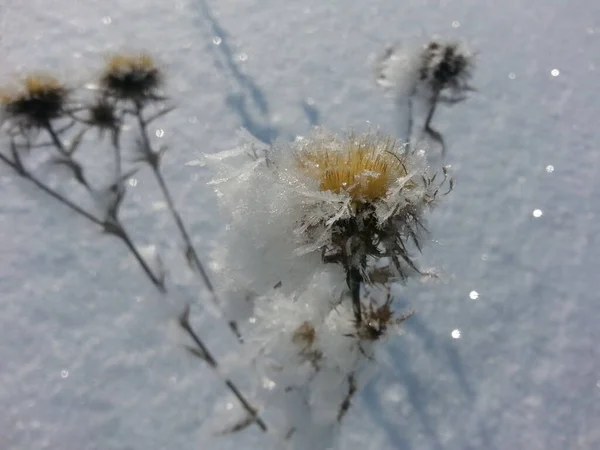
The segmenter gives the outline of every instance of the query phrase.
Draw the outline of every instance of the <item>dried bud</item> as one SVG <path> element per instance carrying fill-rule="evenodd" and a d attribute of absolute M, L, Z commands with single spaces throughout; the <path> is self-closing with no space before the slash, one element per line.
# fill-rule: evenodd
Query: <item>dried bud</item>
<path fill-rule="evenodd" d="M 450 95 L 449 99 L 463 99 L 467 91 L 473 90 L 469 83 L 472 77 L 473 71 L 475 66 L 474 61 L 474 55 L 465 48 L 456 42 L 443 42 L 439 40 L 433 40 L 424 46 L 421 56 L 421 65 L 419 73 L 420 82 L 424 83 L 430 86 L 434 91 L 439 92 L 447 91 Z"/>
<path fill-rule="evenodd" d="M 124 55 L 120 54 L 110 57 L 102 74 L 100 80 L 100 84 L 107 94 L 119 100 L 129 100 L 142 103 L 157 99 L 157 91 L 163 84 L 163 74 L 156 64 L 152 57 L 144 53 L 134 55 Z"/>
<path fill-rule="evenodd" d="M 88 110 L 89 115 L 86 122 L 90 125 L 98 128 L 101 130 L 113 130 L 118 128 L 120 120 L 117 116 L 114 104 L 106 99 L 102 98 L 90 106 Z"/>
<path fill-rule="evenodd" d="M 443 101 L 447 103 L 454 103 L 464 100 L 468 92 L 474 90 L 469 83 L 472 78 L 475 67 L 475 54 L 468 50 L 465 45 L 454 41 L 444 41 L 440 39 L 434 39 L 424 45 L 414 49 L 410 46 L 386 48 L 376 61 L 375 70 L 377 84 L 401 97 L 419 97 L 424 98 L 428 101 L 437 96 L 437 101 Z"/>

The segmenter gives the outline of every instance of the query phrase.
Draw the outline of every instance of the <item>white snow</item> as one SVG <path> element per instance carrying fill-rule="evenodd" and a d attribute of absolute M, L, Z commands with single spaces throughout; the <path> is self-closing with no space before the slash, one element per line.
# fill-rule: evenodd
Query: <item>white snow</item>
<path fill-rule="evenodd" d="M 428 220 L 432 238 L 420 262 L 441 272 L 440 281 L 410 284 L 394 289 L 400 305 L 417 311 L 403 326 L 404 334 L 389 337 L 377 354 L 377 363 L 340 428 L 340 449 L 515 449 L 600 449 L 600 304 L 598 300 L 600 185 L 598 177 L 600 129 L 597 124 L 600 57 L 600 2 L 544 0 L 494 2 L 373 0 L 369 2 L 264 0 L 104 0 L 0 0 L 0 74 L 5 82 L 24 70 L 47 69 L 80 86 L 89 83 L 107 51 L 144 49 L 154 52 L 169 72 L 169 89 L 180 108 L 158 121 L 152 137 L 171 146 L 164 159 L 165 176 L 204 260 L 220 245 L 215 239 L 226 220 L 219 216 L 214 188 L 205 183 L 215 175 L 201 162 L 202 155 L 236 147 L 240 126 L 264 142 L 307 134 L 311 125 L 320 124 L 335 131 L 376 126 L 399 136 L 397 106 L 376 86 L 372 63 L 388 44 L 420 41 L 436 34 L 464 39 L 479 52 L 473 85 L 479 90 L 465 103 L 437 111 L 435 124 L 445 137 L 456 187 Z M 241 374 L 236 341 L 215 312 L 201 283 L 189 276 L 169 213 L 152 206 L 162 199 L 149 172 L 139 172 L 126 200 L 124 217 L 140 247 L 155 245 L 168 268 L 173 304 L 163 304 L 126 250 L 0 168 L 0 449 L 41 449 L 90 450 L 283 448 L 253 427 L 234 435 L 218 436 L 214 433 L 234 423 L 242 414 L 216 374 L 181 349 L 168 331 L 180 301 L 193 301 L 192 323 L 243 389 L 252 397 L 252 368 Z M 476 302 L 466 293 L 479 292 Z"/>

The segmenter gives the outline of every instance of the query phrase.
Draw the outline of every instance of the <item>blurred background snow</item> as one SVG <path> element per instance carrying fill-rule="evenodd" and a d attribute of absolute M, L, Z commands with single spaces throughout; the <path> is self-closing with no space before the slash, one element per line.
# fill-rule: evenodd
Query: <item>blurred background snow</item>
<path fill-rule="evenodd" d="M 221 226 L 212 190 L 205 183 L 212 174 L 198 162 L 200 154 L 234 147 L 240 126 L 262 141 L 290 138 L 320 124 L 337 131 L 374 125 L 396 135 L 394 103 L 375 87 L 371 63 L 387 44 L 422 41 L 434 34 L 464 38 L 480 52 L 474 83 L 479 92 L 462 105 L 440 109 L 435 124 L 445 137 L 457 187 L 430 219 L 432 238 L 420 264 L 441 270 L 442 282 L 417 283 L 398 289 L 399 305 L 410 305 L 418 312 L 405 325 L 406 334 L 389 340 L 376 377 L 365 386 L 340 431 L 343 449 L 600 449 L 600 305 L 598 297 L 600 186 L 599 177 L 600 3 L 595 0 L 468 1 L 220 0 L 0 0 L 0 74 L 5 82 L 24 70 L 47 69 L 81 86 L 91 79 L 107 51 L 147 49 L 157 55 L 169 74 L 169 90 L 180 107 L 156 124 L 156 140 L 170 144 L 164 171 L 201 254 L 207 255 Z M 0 168 L 0 449 L 123 450 L 135 449 L 264 448 L 267 442 L 255 428 L 227 438 L 214 436 L 220 421 L 228 418 L 230 400 L 215 374 L 175 345 L 169 325 L 175 306 L 161 303 L 135 263 L 117 241 L 105 238 Z M 125 217 L 139 244 L 154 244 L 172 261 L 177 261 L 178 241 L 150 174 L 140 173 L 132 184 Z M 236 349 L 225 326 L 202 307 L 209 301 L 200 284 L 190 281 L 182 266 L 173 262 L 174 302 L 192 299 L 195 307 L 194 323 L 218 357 L 225 359 Z"/>

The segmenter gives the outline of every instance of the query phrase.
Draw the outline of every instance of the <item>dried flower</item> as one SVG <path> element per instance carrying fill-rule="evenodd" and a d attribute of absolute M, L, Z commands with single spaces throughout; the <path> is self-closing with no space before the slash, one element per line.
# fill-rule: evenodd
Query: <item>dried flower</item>
<path fill-rule="evenodd" d="M 458 42 L 444 42 L 435 38 L 424 46 L 421 56 L 421 64 L 419 72 L 419 81 L 430 86 L 432 91 L 444 94 L 440 99 L 452 103 L 463 100 L 467 92 L 474 89 L 469 85 L 475 67 L 474 56 L 471 52 Z"/>
<path fill-rule="evenodd" d="M 390 258 L 399 276 L 404 279 L 407 275 L 407 267 L 417 270 L 408 255 L 407 242 L 411 241 L 420 249 L 419 237 L 424 229 L 422 212 L 438 194 L 417 155 L 409 152 L 396 141 L 379 133 L 351 134 L 341 137 L 321 133 L 301 142 L 294 154 L 300 168 L 309 177 L 317 181 L 319 190 L 333 196 L 330 201 L 316 201 L 311 208 L 307 209 L 295 233 L 306 238 L 309 247 L 322 252 L 325 261 L 339 263 L 348 271 L 353 268 L 359 269 L 362 281 L 368 281 L 366 274 L 367 258 Z"/>
<path fill-rule="evenodd" d="M 443 103 L 451 105 L 466 100 L 469 92 L 475 90 L 470 84 L 475 66 L 475 55 L 459 42 L 434 39 L 419 48 L 388 48 L 377 61 L 376 68 L 377 83 L 385 89 L 393 93 L 401 117 L 406 124 L 404 139 L 409 145 L 421 148 L 425 147 L 423 139 L 427 136 L 441 147 L 441 157 L 445 158 L 446 146 L 443 135 L 433 127 L 432 123 L 438 104 Z M 413 129 L 415 120 L 413 105 L 415 101 L 423 104 L 426 112 L 424 122 L 417 129 Z"/>
<path fill-rule="evenodd" d="M 32 128 L 40 128 L 48 126 L 52 120 L 62 117 L 65 113 L 65 106 L 70 91 L 54 77 L 46 74 L 31 74 L 22 79 L 22 86 L 16 90 L 4 89 L 0 94 L 0 102 L 5 118 L 21 131 Z"/>
<path fill-rule="evenodd" d="M 88 117 L 86 121 L 89 125 L 99 128 L 101 130 L 112 130 L 118 127 L 120 121 L 116 114 L 116 110 L 113 103 L 104 98 L 100 98 L 88 108 Z"/>
<path fill-rule="evenodd" d="M 375 67 L 377 84 L 383 88 L 403 97 L 421 97 L 430 102 L 434 96 L 440 95 L 435 101 L 444 101 L 448 103 L 454 103 L 464 100 L 468 92 L 473 90 L 470 83 L 475 67 L 475 54 L 468 49 L 465 45 L 457 41 L 445 41 L 439 38 L 435 38 L 419 48 L 403 47 L 388 47 L 378 59 Z"/>
<path fill-rule="evenodd" d="M 100 84 L 107 94 L 119 100 L 129 100 L 142 103 L 151 100 L 155 100 L 158 98 L 157 91 L 162 86 L 164 78 L 163 74 L 151 56 L 145 53 L 141 53 L 136 55 L 127 55 L 119 54 L 111 56 L 108 60 L 100 79 Z"/>
<path fill-rule="evenodd" d="M 301 292 L 322 262 L 339 265 L 356 303 L 361 283 L 401 280 L 420 272 L 412 258 L 412 249 L 421 250 L 421 237 L 426 233 L 424 212 L 435 204 L 440 192 L 440 186 L 448 181 L 445 170 L 443 178 L 429 174 L 422 153 L 409 151 L 396 141 L 380 133 L 350 133 L 342 137 L 318 128 L 312 135 L 289 144 L 277 143 L 271 148 L 265 149 L 262 157 L 252 147 L 248 158 L 248 149 L 226 152 L 208 157 L 220 164 L 221 174 L 214 182 L 225 210 L 230 216 L 225 238 L 227 243 L 214 254 L 221 270 L 228 275 L 227 284 L 262 294 L 281 282 L 281 290 L 286 293 Z M 384 272 L 385 277 L 370 277 L 371 273 Z M 357 303 L 357 322 L 360 308 Z M 376 261 L 379 267 L 372 271 Z"/>

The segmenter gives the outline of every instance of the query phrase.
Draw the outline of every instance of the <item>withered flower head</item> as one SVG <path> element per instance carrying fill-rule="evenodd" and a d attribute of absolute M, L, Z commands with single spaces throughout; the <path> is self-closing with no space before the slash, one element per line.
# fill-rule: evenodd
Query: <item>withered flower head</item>
<path fill-rule="evenodd" d="M 91 105 L 88 110 L 89 118 L 88 116 L 87 122 L 91 125 L 97 127 L 102 130 L 110 129 L 114 129 L 118 126 L 119 120 L 117 116 L 114 104 L 107 99 L 101 98 Z"/>
<path fill-rule="evenodd" d="M 163 74 L 151 56 L 145 53 L 130 55 L 119 54 L 111 56 L 108 60 L 100 79 L 100 84 L 107 94 L 121 100 L 131 100 L 137 102 L 143 102 L 157 99 L 157 91 L 163 83 L 164 78 Z"/>
<path fill-rule="evenodd" d="M 318 134 L 301 142 L 293 152 L 296 169 L 306 177 L 314 181 L 320 191 L 335 195 L 329 202 L 326 197 L 313 203 L 313 208 L 305 208 L 306 212 L 299 229 L 308 240 L 317 240 L 313 248 L 317 248 L 322 252 L 324 261 L 341 264 L 346 270 L 353 269 L 353 278 L 368 281 L 367 268 L 368 259 L 389 258 L 393 274 L 391 278 L 405 279 L 411 272 L 419 272 L 409 255 L 408 242 L 413 243 L 420 250 L 419 238 L 425 230 L 421 216 L 437 197 L 439 186 L 424 168 L 421 158 L 393 139 L 380 133 L 350 134 L 343 137 L 330 134 Z"/>
<path fill-rule="evenodd" d="M 38 128 L 47 126 L 52 120 L 62 117 L 65 113 L 65 105 L 70 91 L 54 77 L 46 74 L 31 74 L 22 79 L 22 85 L 16 90 L 5 89 L 0 92 L 0 103 L 4 114 L 7 119 L 14 122 L 17 126 L 25 128 Z"/>
<path fill-rule="evenodd" d="M 429 83 L 434 89 L 440 91 L 447 90 L 455 97 L 462 96 L 466 91 L 473 90 L 469 83 L 472 77 L 475 66 L 474 55 L 469 51 L 457 42 L 444 42 L 440 40 L 433 40 L 424 46 L 421 56 L 422 60 L 420 72 L 420 78 L 421 82 Z"/>
<path fill-rule="evenodd" d="M 381 283 L 370 275 L 375 262 L 381 261 L 386 283 L 419 273 L 410 255 L 420 249 L 420 239 L 425 235 L 425 214 L 446 190 L 439 187 L 447 181 L 447 175 L 435 177 L 429 170 L 424 153 L 412 151 L 398 141 L 378 132 L 336 134 L 323 129 L 315 129 L 311 134 L 293 142 L 278 142 L 260 152 L 256 143 L 251 146 L 207 156 L 217 167 L 218 177 L 211 183 L 217 187 L 223 205 L 232 211 L 232 228 L 228 235 L 232 240 L 232 261 L 245 247 L 250 252 L 259 247 L 267 255 L 277 255 L 278 267 L 273 267 L 274 256 L 266 257 L 263 265 L 255 260 L 238 262 L 245 267 L 252 266 L 254 280 L 264 280 L 265 285 L 271 287 L 284 277 L 285 289 L 304 283 L 318 261 L 339 265 L 351 275 L 352 289 L 362 282 Z M 232 267 L 239 263 L 227 261 Z"/>

